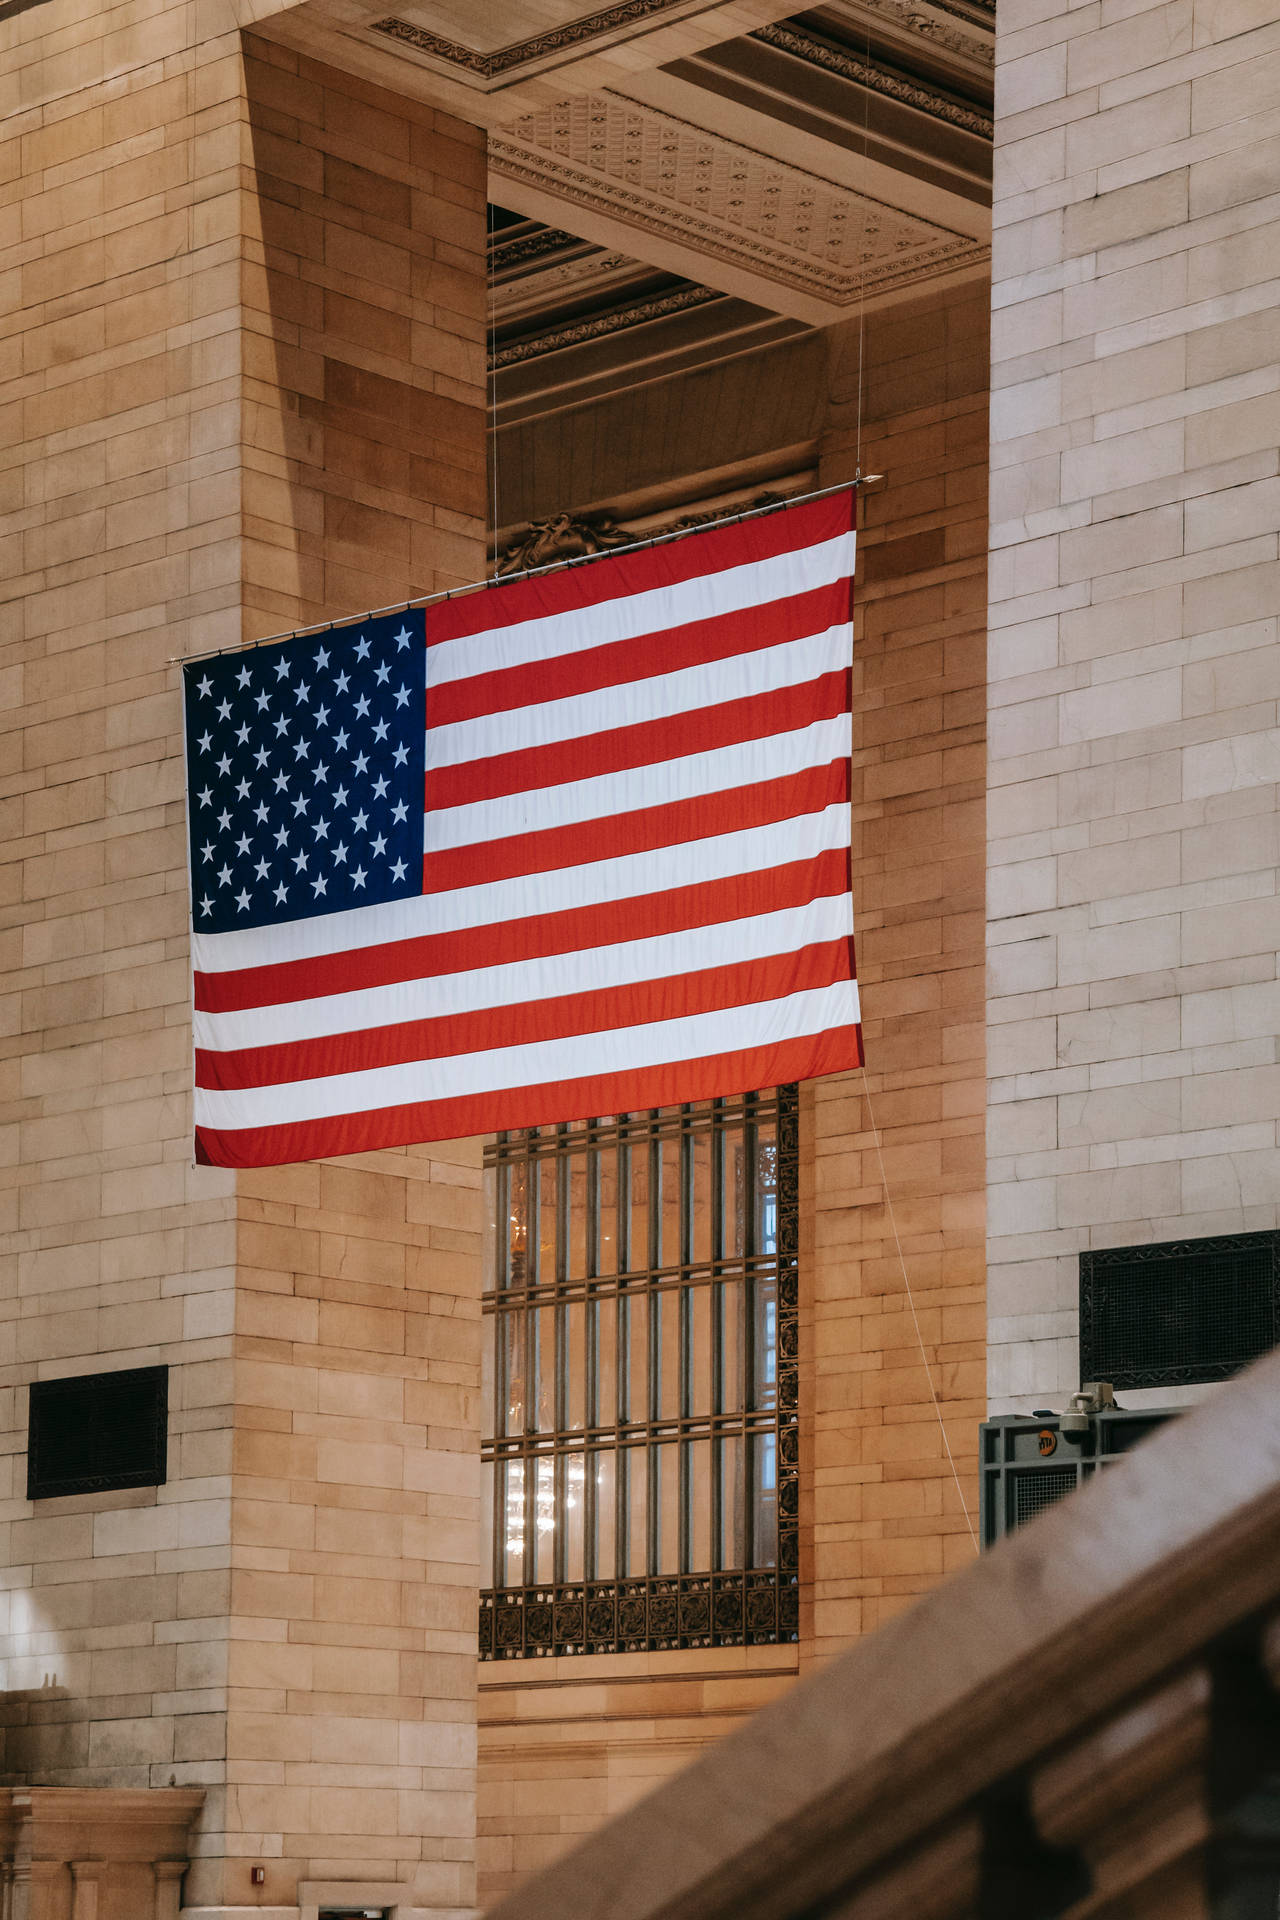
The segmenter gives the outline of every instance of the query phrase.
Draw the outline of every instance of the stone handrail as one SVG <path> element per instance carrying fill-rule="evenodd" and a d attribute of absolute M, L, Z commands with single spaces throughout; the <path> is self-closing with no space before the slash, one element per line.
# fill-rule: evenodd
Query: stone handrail
<path fill-rule="evenodd" d="M 1270 1356 L 876 1634 L 866 1638 L 497 1906 L 491 1920 L 1059 1920 L 1275 1920 L 1280 1911 L 1280 1446 L 1280 1355 Z"/>

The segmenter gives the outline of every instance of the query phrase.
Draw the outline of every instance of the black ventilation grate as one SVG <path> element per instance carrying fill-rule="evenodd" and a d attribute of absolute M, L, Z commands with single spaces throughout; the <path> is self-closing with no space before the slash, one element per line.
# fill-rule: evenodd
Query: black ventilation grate
<path fill-rule="evenodd" d="M 166 1478 L 167 1436 L 167 1366 L 156 1366 L 32 1383 L 30 1390 L 27 1496 L 31 1500 L 163 1484 Z"/>
<path fill-rule="evenodd" d="M 1275 1345 L 1280 1337 L 1280 1233 L 1270 1231 L 1082 1253 L 1080 1257 L 1081 1379 L 1110 1381 L 1117 1390 L 1183 1385 L 1224 1380 Z"/>
<path fill-rule="evenodd" d="M 1017 1475 L 1012 1481 L 1013 1512 L 1009 1519 L 1012 1527 L 1022 1526 L 1041 1512 L 1075 1490 L 1078 1483 L 1078 1475 L 1074 1464 L 1058 1468 L 1041 1468 Z"/>

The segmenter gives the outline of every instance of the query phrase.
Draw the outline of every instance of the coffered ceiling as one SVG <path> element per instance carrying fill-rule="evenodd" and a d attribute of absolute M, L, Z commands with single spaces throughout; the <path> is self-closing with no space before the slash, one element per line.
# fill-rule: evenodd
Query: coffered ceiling
<path fill-rule="evenodd" d="M 537 331 L 563 330 L 567 297 L 577 326 L 593 315 L 601 338 L 624 327 L 680 318 L 730 302 L 735 312 L 821 326 L 934 281 L 983 271 L 989 234 L 990 103 L 993 15 L 990 0 L 844 0 L 788 16 L 784 0 L 628 0 L 584 13 L 570 0 L 509 0 L 501 7 L 450 0 L 309 0 L 238 0 L 246 24 L 486 126 L 490 139 L 490 198 L 528 223 L 525 242 L 540 228 L 573 236 L 576 248 L 544 250 L 538 271 L 508 272 L 500 283 L 505 366 L 536 358 Z"/>

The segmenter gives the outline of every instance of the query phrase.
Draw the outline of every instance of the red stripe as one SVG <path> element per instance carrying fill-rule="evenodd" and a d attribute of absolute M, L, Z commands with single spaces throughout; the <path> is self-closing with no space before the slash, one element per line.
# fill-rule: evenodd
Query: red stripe
<path fill-rule="evenodd" d="M 605 945 L 763 914 L 848 890 L 850 852 L 841 847 L 765 872 L 752 872 L 614 902 L 598 903 L 525 920 L 488 923 L 477 927 L 222 974 L 195 974 L 195 1006 L 214 1013 L 288 1002 Z"/>
<path fill-rule="evenodd" d="M 788 777 L 609 817 L 429 854 L 424 857 L 424 893 L 440 893 L 530 873 L 550 871 L 754 828 L 822 810 L 850 798 L 849 760 L 843 758 Z"/>
<path fill-rule="evenodd" d="M 404 1106 L 310 1122 L 241 1130 L 197 1129 L 197 1155 L 202 1163 L 245 1167 L 331 1157 L 412 1143 L 457 1139 L 573 1118 L 634 1111 L 721 1096 L 855 1069 L 862 1061 L 861 1028 L 846 1027 L 786 1042 L 660 1066 Z"/>
<path fill-rule="evenodd" d="M 640 766 L 669 761 L 791 731 L 849 711 L 851 672 L 845 667 L 804 683 L 730 701 L 706 710 L 685 713 L 444 768 L 426 770 L 425 806 L 430 811 L 571 783 Z"/>
<path fill-rule="evenodd" d="M 425 610 L 427 646 L 587 605 L 597 605 L 818 544 L 851 530 L 855 516 L 853 487 L 827 498 L 723 527 L 714 527 L 634 553 L 615 553 L 530 579 L 501 582 Z"/>
<path fill-rule="evenodd" d="M 427 703 L 429 729 L 634 682 L 658 675 L 757 651 L 822 632 L 851 618 L 852 580 L 847 578 L 746 611 L 729 612 L 629 640 L 428 688 Z"/>
<path fill-rule="evenodd" d="M 846 937 L 773 956 L 620 986 L 286 1043 L 229 1051 L 197 1049 L 194 1080 L 200 1088 L 226 1090 L 268 1086 L 537 1043 L 588 1033 L 605 1033 L 772 1000 L 853 977 L 851 941 Z"/>

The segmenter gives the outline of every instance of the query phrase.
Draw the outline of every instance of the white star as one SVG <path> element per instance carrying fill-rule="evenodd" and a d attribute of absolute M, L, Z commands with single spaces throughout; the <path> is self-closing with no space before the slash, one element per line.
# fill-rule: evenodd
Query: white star
<path fill-rule="evenodd" d="M 275 836 L 275 844 L 279 847 L 283 847 L 287 846 L 288 840 L 288 833 L 286 828 L 282 827 L 277 829 Z"/>
<path fill-rule="evenodd" d="M 385 719 L 377 722 L 374 729 L 374 738 L 381 742 L 386 739 L 388 732 L 388 723 Z"/>
<path fill-rule="evenodd" d="M 362 635 L 356 649 L 356 657 L 360 659 L 368 659 L 370 652 L 370 645 L 366 638 Z"/>
<path fill-rule="evenodd" d="M 402 685 L 400 689 L 396 690 L 396 703 L 397 707 L 407 706 L 409 698 L 409 690 L 406 686 Z"/>
<path fill-rule="evenodd" d="M 328 821 L 322 818 L 312 824 L 313 835 L 318 839 L 322 838 L 327 839 L 328 835 Z"/>
<path fill-rule="evenodd" d="M 408 751 L 407 746 L 402 743 L 395 749 L 393 756 L 394 765 L 401 766 L 407 763 Z"/>
<path fill-rule="evenodd" d="M 197 743 L 201 751 L 209 751 L 211 744 L 211 735 L 207 730 L 204 735 L 200 736 Z"/>
<path fill-rule="evenodd" d="M 333 794 L 333 804 L 336 806 L 345 806 L 347 802 L 348 796 L 347 789 L 340 784 Z"/>
<path fill-rule="evenodd" d="M 270 705 L 270 700 L 268 694 L 264 691 L 260 691 L 256 698 L 255 703 L 259 712 L 264 712 L 268 710 Z"/>
<path fill-rule="evenodd" d="M 229 811 L 225 810 L 218 817 L 219 830 L 224 831 L 228 830 L 231 823 Z"/>
<path fill-rule="evenodd" d="M 326 762 L 319 762 L 313 770 L 313 780 L 327 782 L 327 776 L 328 770 Z"/>
<path fill-rule="evenodd" d="M 309 701 L 310 688 L 308 683 L 300 682 L 294 690 L 295 694 L 295 701 Z"/>
<path fill-rule="evenodd" d="M 295 818 L 305 814 L 308 804 L 307 799 L 305 795 L 299 795 L 293 802 Z"/>
<path fill-rule="evenodd" d="M 304 739 L 296 743 L 294 747 L 295 755 L 295 759 L 301 760 L 307 758 L 309 754 L 309 743 Z"/>
<path fill-rule="evenodd" d="M 343 670 L 337 677 L 335 683 L 336 690 L 340 693 L 344 693 L 349 685 L 349 678 Z"/>
<path fill-rule="evenodd" d="M 401 823 L 407 819 L 407 805 L 402 801 L 397 803 L 393 811 L 392 817 L 394 822 Z"/>
<path fill-rule="evenodd" d="M 354 817 L 353 822 L 354 829 L 362 832 L 366 829 L 368 816 L 362 808 Z"/>
<path fill-rule="evenodd" d="M 402 627 L 395 637 L 398 650 L 403 650 L 409 646 L 411 638 L 410 632 L 406 627 Z"/>
<path fill-rule="evenodd" d="M 278 883 L 274 891 L 274 895 L 275 901 L 279 904 L 285 903 L 287 898 L 287 891 L 284 883 Z"/>
<path fill-rule="evenodd" d="M 266 823 L 268 819 L 268 809 L 265 803 L 260 801 L 254 810 L 255 818 L 261 823 Z"/>
<path fill-rule="evenodd" d="M 354 887 L 364 888 L 367 876 L 365 870 L 361 867 L 357 867 L 352 873 L 352 882 Z"/>
<path fill-rule="evenodd" d="M 230 771 L 230 759 L 225 754 L 216 762 L 219 772 L 225 777 Z"/>
<path fill-rule="evenodd" d="M 242 890 L 236 897 L 237 904 L 239 911 L 248 911 L 250 903 L 250 897 L 247 890 Z"/>
<path fill-rule="evenodd" d="M 354 712 L 360 717 L 366 717 L 369 711 L 369 699 L 362 694 L 355 704 Z"/>
<path fill-rule="evenodd" d="M 380 684 L 385 684 L 389 678 L 390 668 L 388 663 L 384 662 L 378 666 L 375 672 L 375 679 Z"/>
<path fill-rule="evenodd" d="M 287 791 L 289 783 L 287 775 L 282 772 L 278 772 L 274 780 L 274 787 L 277 792 L 282 792 Z"/>
<path fill-rule="evenodd" d="M 217 710 L 219 717 L 224 721 L 230 718 L 231 708 L 229 701 L 224 698 L 218 705 Z"/>
<path fill-rule="evenodd" d="M 255 763 L 260 769 L 264 769 L 267 765 L 269 756 L 265 748 L 260 747 L 255 753 L 254 757 Z"/>
<path fill-rule="evenodd" d="M 287 734 L 289 727 L 289 722 L 286 717 L 281 716 L 276 719 L 274 725 L 277 736 L 281 737 Z"/>
<path fill-rule="evenodd" d="M 207 673 L 199 682 L 197 688 L 200 697 L 208 697 L 211 692 L 212 687 L 212 683 Z"/>
<path fill-rule="evenodd" d="M 386 838 L 378 834 L 373 841 L 371 851 L 376 857 L 385 854 L 386 846 Z"/>
<path fill-rule="evenodd" d="M 340 751 L 345 750 L 348 742 L 348 736 L 344 728 L 335 735 L 334 743 L 335 749 Z"/>
<path fill-rule="evenodd" d="M 282 655 L 276 662 L 276 670 L 278 679 L 282 679 L 287 678 L 290 669 L 287 657 Z"/>
<path fill-rule="evenodd" d="M 269 867 L 268 862 L 264 859 L 260 859 L 255 865 L 254 871 L 257 878 L 261 880 L 266 880 L 269 876 Z"/>
<path fill-rule="evenodd" d="M 393 878 L 397 881 L 403 880 L 405 876 L 406 868 L 404 861 L 398 860 L 394 865 L 392 869 Z"/>
<path fill-rule="evenodd" d="M 242 665 L 236 677 L 238 682 L 242 689 L 249 685 L 251 676 L 247 666 Z"/>
<path fill-rule="evenodd" d="M 196 795 L 202 807 L 210 804 L 212 798 L 211 789 L 207 786 Z"/>
<path fill-rule="evenodd" d="M 238 798 L 242 801 L 247 799 L 250 791 L 249 784 L 243 777 L 237 784 L 236 789 Z"/>
<path fill-rule="evenodd" d="M 243 835 L 236 841 L 237 851 L 242 857 L 247 856 L 250 851 L 250 841 L 247 835 Z"/>
<path fill-rule="evenodd" d="M 358 753 L 353 764 L 355 772 L 359 775 L 363 775 L 369 765 L 367 757 L 362 753 Z"/>
<path fill-rule="evenodd" d="M 212 842 L 207 842 L 200 850 L 202 858 L 207 861 L 213 857 L 214 851 L 214 847 Z"/>
<path fill-rule="evenodd" d="M 328 714 L 328 707 L 322 704 L 317 708 L 315 716 L 316 724 L 322 726 L 327 724 Z"/>
<path fill-rule="evenodd" d="M 247 743 L 249 736 L 249 728 L 247 723 L 242 723 L 240 727 L 236 730 L 236 736 L 238 743 L 242 745 Z"/>
<path fill-rule="evenodd" d="M 202 913 L 206 915 L 212 911 L 212 901 L 206 896 L 200 903 Z"/>
<path fill-rule="evenodd" d="M 323 875 L 319 875 L 312 881 L 313 889 L 316 895 L 321 895 L 327 893 L 327 882 Z"/>
<path fill-rule="evenodd" d="M 373 783 L 372 791 L 376 797 L 381 798 L 385 796 L 388 788 L 388 783 L 385 776 L 379 776 L 377 780 Z"/>
<path fill-rule="evenodd" d="M 347 859 L 348 850 L 345 844 L 340 842 L 333 850 L 333 857 L 336 864 L 341 863 L 345 863 Z"/>
<path fill-rule="evenodd" d="M 219 872 L 217 876 L 219 883 L 224 886 L 229 885 L 231 878 L 231 874 L 229 866 L 224 866 Z"/>
<path fill-rule="evenodd" d="M 322 646 L 318 651 L 314 657 L 315 664 L 318 669 L 327 666 L 330 657 L 328 651 Z"/>
<path fill-rule="evenodd" d="M 294 858 L 295 869 L 299 871 L 305 871 L 308 864 L 308 859 L 305 851 L 300 851 Z"/>

